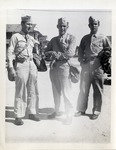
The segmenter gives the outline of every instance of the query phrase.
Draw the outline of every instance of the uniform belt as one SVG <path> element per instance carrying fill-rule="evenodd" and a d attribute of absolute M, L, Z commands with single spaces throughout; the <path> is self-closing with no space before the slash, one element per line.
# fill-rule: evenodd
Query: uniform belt
<path fill-rule="evenodd" d="M 88 58 L 86 58 L 85 57 L 84 62 L 88 62 L 92 61 L 97 58 L 99 57 L 95 56 L 92 56 Z"/>
<path fill-rule="evenodd" d="M 66 59 L 62 60 L 57 60 L 56 58 L 56 62 L 62 62 L 66 63 L 68 61 Z"/>
<path fill-rule="evenodd" d="M 33 57 L 28 57 L 24 60 L 27 61 L 27 60 L 32 61 L 33 59 Z"/>
<path fill-rule="evenodd" d="M 24 63 L 26 61 L 32 61 L 33 59 L 33 57 L 27 56 L 23 58 L 16 58 L 16 62 L 19 63 Z"/>

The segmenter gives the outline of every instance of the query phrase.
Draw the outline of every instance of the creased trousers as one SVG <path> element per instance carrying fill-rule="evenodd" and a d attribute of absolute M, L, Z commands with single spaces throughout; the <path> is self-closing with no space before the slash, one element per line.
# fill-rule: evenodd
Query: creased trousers
<path fill-rule="evenodd" d="M 24 117 L 26 112 L 26 109 L 29 114 L 36 114 L 37 109 L 39 100 L 39 96 L 37 80 L 37 69 L 33 61 L 34 60 L 28 60 L 23 63 L 17 63 L 16 72 L 15 89 L 15 94 L 14 111 L 15 117 L 19 118 L 20 117 Z"/>
<path fill-rule="evenodd" d="M 70 101 L 71 101 L 71 82 L 69 72 L 69 68 L 68 66 L 65 70 L 60 68 L 55 68 L 50 70 L 50 77 L 52 84 L 53 95 L 54 99 L 55 109 L 56 112 L 59 112 L 59 108 L 61 103 L 61 93 L 63 96 L 65 109 L 65 113 L 68 115 L 69 115 L 72 108 L 72 105 Z"/>
<path fill-rule="evenodd" d="M 85 112 L 87 110 L 88 104 L 88 99 L 91 85 L 92 85 L 93 91 L 93 107 L 92 111 L 94 112 L 96 111 L 101 112 L 102 103 L 103 89 L 103 81 L 104 83 L 103 75 L 103 71 L 100 65 L 98 60 L 97 60 L 92 62 L 90 62 L 82 65 L 81 75 L 80 86 L 80 92 L 78 97 L 77 106 L 77 111 Z"/>

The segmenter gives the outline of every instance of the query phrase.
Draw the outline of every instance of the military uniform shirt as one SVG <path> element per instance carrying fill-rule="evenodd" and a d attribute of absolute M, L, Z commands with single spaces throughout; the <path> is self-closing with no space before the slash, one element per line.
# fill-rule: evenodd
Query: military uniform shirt
<path fill-rule="evenodd" d="M 106 48 L 110 48 L 111 46 L 109 41 L 108 38 L 103 36 L 104 35 L 96 34 L 95 35 L 87 34 L 89 35 L 85 35 L 82 39 L 79 47 L 78 55 L 78 59 L 80 62 L 84 59 L 82 58 L 87 58 L 85 59 L 89 60 L 92 58 L 90 57 L 97 56 L 98 56 L 98 53 L 104 49 Z"/>
<path fill-rule="evenodd" d="M 32 51 L 33 51 L 34 44 L 37 43 L 39 44 L 40 43 L 33 38 L 33 37 L 28 34 L 25 36 L 25 34 L 22 30 L 20 33 L 17 33 L 12 36 L 9 44 L 8 53 L 9 67 L 13 67 L 12 61 L 19 52 L 21 52 L 21 54 L 25 57 L 33 57 Z"/>

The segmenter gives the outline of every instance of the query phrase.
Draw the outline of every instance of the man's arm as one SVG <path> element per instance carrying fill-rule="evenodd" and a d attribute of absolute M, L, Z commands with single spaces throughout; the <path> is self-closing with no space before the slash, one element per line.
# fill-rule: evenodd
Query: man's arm
<path fill-rule="evenodd" d="M 71 35 L 69 40 L 68 43 L 62 43 L 62 46 L 63 52 L 58 52 L 58 58 L 59 60 L 66 59 L 67 59 L 67 60 L 75 55 L 76 45 L 76 38 L 75 37 Z"/>
<path fill-rule="evenodd" d="M 103 49 L 109 49 L 111 52 L 111 44 L 108 38 L 106 36 L 103 41 Z"/>
<path fill-rule="evenodd" d="M 8 61 L 8 74 L 9 80 L 13 81 L 11 80 L 13 79 L 14 81 L 14 79 L 16 75 L 16 73 L 13 66 L 13 59 L 15 59 L 15 55 L 14 52 L 17 41 L 17 39 L 15 35 L 14 34 L 11 38 L 8 49 L 8 57 L 7 55 Z"/>
<path fill-rule="evenodd" d="M 44 54 L 45 54 L 45 58 L 48 62 L 49 61 L 53 60 L 53 54 L 57 53 L 55 51 L 54 53 L 52 46 L 52 41 L 54 40 L 51 40 L 48 44 L 46 48 Z"/>
<path fill-rule="evenodd" d="M 15 57 L 15 56 L 14 52 L 17 41 L 17 39 L 15 35 L 13 35 L 10 40 L 10 43 L 9 44 L 7 56 L 8 60 L 8 64 L 9 68 L 13 68 L 13 60 Z"/>
<path fill-rule="evenodd" d="M 108 54 L 108 57 L 111 56 L 111 44 L 108 38 L 106 37 L 104 37 L 103 40 L 103 47 L 102 51 L 99 52 L 98 55 L 99 58 L 103 57 L 104 53 L 107 57 Z"/>
<path fill-rule="evenodd" d="M 78 61 L 81 63 L 85 62 L 84 61 L 84 50 L 85 48 L 84 39 L 83 37 L 80 43 L 80 45 L 78 51 Z"/>

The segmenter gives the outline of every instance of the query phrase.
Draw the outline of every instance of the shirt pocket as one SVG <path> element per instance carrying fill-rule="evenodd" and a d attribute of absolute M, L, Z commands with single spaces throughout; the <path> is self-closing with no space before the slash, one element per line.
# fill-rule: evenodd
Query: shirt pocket
<path fill-rule="evenodd" d="M 103 49 L 103 43 L 100 41 L 95 41 L 97 42 L 93 42 L 92 45 L 93 52 L 97 54 Z"/>

